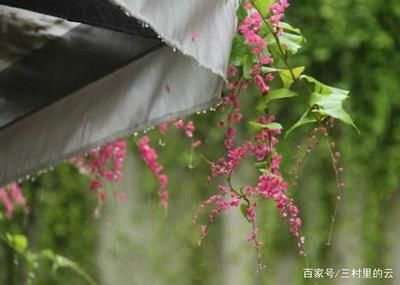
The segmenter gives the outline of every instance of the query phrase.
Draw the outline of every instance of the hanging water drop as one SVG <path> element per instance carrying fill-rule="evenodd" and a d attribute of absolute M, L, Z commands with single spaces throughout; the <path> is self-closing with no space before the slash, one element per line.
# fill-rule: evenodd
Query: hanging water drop
<path fill-rule="evenodd" d="M 100 207 L 97 206 L 94 211 L 93 214 L 94 218 L 99 219 L 101 215 L 101 212 Z"/>
<path fill-rule="evenodd" d="M 166 145 L 166 144 L 161 138 L 158 140 L 158 144 L 163 147 L 167 146 Z"/>

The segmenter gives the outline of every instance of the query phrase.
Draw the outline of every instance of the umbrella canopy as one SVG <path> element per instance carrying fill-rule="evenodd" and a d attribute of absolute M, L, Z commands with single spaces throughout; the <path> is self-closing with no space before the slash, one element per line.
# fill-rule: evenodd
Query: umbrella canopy
<path fill-rule="evenodd" d="M 34 174 L 63 160 L 119 137 L 125 136 L 165 121 L 170 120 L 210 107 L 219 96 L 229 56 L 231 42 L 235 27 L 235 3 L 228 1 L 202 0 L 131 0 L 126 2 L 105 0 L 0 0 L 0 186 L 24 176 Z"/>

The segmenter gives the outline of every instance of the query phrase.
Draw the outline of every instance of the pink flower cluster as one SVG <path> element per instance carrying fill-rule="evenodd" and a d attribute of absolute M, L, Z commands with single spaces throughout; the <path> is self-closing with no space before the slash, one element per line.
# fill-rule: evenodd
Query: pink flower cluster
<path fill-rule="evenodd" d="M 158 162 L 158 156 L 156 150 L 149 145 L 151 139 L 147 136 L 143 136 L 137 143 L 139 150 L 140 155 L 153 174 L 153 175 L 157 177 L 160 185 L 159 195 L 160 197 L 160 202 L 163 207 L 167 207 L 168 205 L 169 194 L 166 189 L 168 182 L 168 177 L 164 174 L 162 166 Z"/>
<path fill-rule="evenodd" d="M 262 66 L 271 64 L 273 60 L 267 49 L 267 42 L 261 34 L 261 28 L 263 23 L 263 19 L 259 12 L 252 6 L 253 5 L 249 3 L 245 6 L 248 13 L 247 17 L 244 20 L 239 27 L 239 32 L 243 35 L 245 44 L 246 44 L 252 47 L 252 51 L 254 55 L 259 61 L 253 65 L 251 69 L 251 72 L 254 77 L 254 81 L 263 95 L 269 92 L 270 88 L 266 82 L 273 80 L 273 76 L 269 73 L 263 76 L 262 70 Z M 230 68 L 229 73 L 230 75 L 234 74 Z"/>
<path fill-rule="evenodd" d="M 200 239 L 199 244 L 205 238 L 209 226 L 214 220 L 217 215 L 225 211 L 240 206 L 245 208 L 244 214 L 247 220 L 252 226 L 252 231 L 247 240 L 254 243 L 255 248 L 259 248 L 262 244 L 257 238 L 258 229 L 256 226 L 256 208 L 260 200 L 270 200 L 274 201 L 282 219 L 286 220 L 289 224 L 291 233 L 300 240 L 300 230 L 302 222 L 299 216 L 299 211 L 292 198 L 287 195 L 288 185 L 280 173 L 280 168 L 281 156 L 277 154 L 275 145 L 280 141 L 275 137 L 281 133 L 281 129 L 274 129 L 262 128 L 259 132 L 255 134 L 252 140 L 245 140 L 237 147 L 225 144 L 227 153 L 224 157 L 220 157 L 214 162 L 210 162 L 211 170 L 210 180 L 217 177 L 225 177 L 229 187 L 222 185 L 218 185 L 219 193 L 211 196 L 201 204 L 196 213 L 194 221 L 195 223 L 203 210 L 209 206 L 213 207 L 208 216 L 208 223 L 201 225 Z M 249 156 L 255 157 L 256 161 L 265 161 L 266 165 L 259 176 L 257 184 L 254 186 L 248 185 L 242 188 L 236 189 L 231 183 L 231 178 L 243 159 Z M 275 118 L 272 116 L 267 117 L 261 116 L 258 121 L 260 124 L 268 124 L 274 122 Z M 228 139 L 234 137 L 234 129 L 231 125 L 227 130 L 226 135 Z"/>
<path fill-rule="evenodd" d="M 158 156 L 156 150 L 149 146 L 150 140 L 149 136 L 143 136 L 138 142 L 139 151 L 142 158 L 155 176 L 158 178 L 160 185 L 160 189 L 159 193 L 160 199 L 160 204 L 164 207 L 168 206 L 169 193 L 165 190 L 168 183 L 168 178 L 163 172 L 163 168 L 158 162 Z M 191 145 L 192 149 L 199 147 L 203 142 L 200 140 L 194 140 L 195 125 L 193 121 L 188 121 L 187 123 L 182 119 L 178 119 L 172 123 L 177 130 L 182 130 L 187 138 L 193 139 Z M 159 125 L 159 130 L 160 134 L 165 135 L 168 130 L 169 123 L 163 123 Z"/>
<path fill-rule="evenodd" d="M 261 54 L 267 46 L 265 39 L 259 34 L 259 32 L 262 26 L 262 16 L 257 12 L 252 12 L 252 6 L 248 4 L 247 8 L 249 12 L 248 16 L 244 20 L 239 27 L 239 30 L 243 35 L 245 39 L 245 43 L 253 48 L 253 53 L 257 54 Z"/>
<path fill-rule="evenodd" d="M 280 21 L 284 18 L 286 9 L 290 6 L 289 5 L 288 0 L 279 0 L 279 2 L 274 3 L 271 5 L 270 6 L 270 10 L 272 14 L 272 17 L 271 15 L 270 20 L 274 28 L 278 35 L 281 35 L 283 31 L 282 30 L 279 26 Z"/>
<path fill-rule="evenodd" d="M 15 209 L 15 207 L 19 206 L 26 207 L 27 203 L 22 191 L 18 184 L 14 183 L 12 183 L 8 185 L 0 188 L 0 201 L 4 208 L 5 208 L 6 214 L 7 219 L 11 219 L 14 213 Z"/>
<path fill-rule="evenodd" d="M 195 125 L 194 125 L 193 121 L 189 121 L 185 126 L 185 122 L 183 119 L 179 119 L 173 123 L 176 129 L 180 129 L 184 130 L 185 134 L 188 138 L 192 138 L 194 134 L 195 129 Z"/>
<path fill-rule="evenodd" d="M 193 138 L 195 129 L 195 126 L 193 121 L 188 121 L 186 125 L 185 122 L 183 119 L 179 119 L 174 122 L 173 123 L 176 129 L 181 130 L 183 130 L 185 134 L 188 138 Z M 163 123 L 159 125 L 159 130 L 161 134 L 166 134 L 166 133 L 168 129 L 168 123 Z"/>
<path fill-rule="evenodd" d="M 236 193 L 230 192 L 228 188 L 223 185 L 219 185 L 219 194 L 212 195 L 206 200 L 201 203 L 196 212 L 195 216 L 193 220 L 193 224 L 195 224 L 203 211 L 209 206 L 214 205 L 214 207 L 208 215 L 208 222 L 206 225 L 202 225 L 200 234 L 199 245 L 200 245 L 206 236 L 209 226 L 214 220 L 217 215 L 232 208 L 238 207 L 240 204 L 240 197 Z"/>
<path fill-rule="evenodd" d="M 88 154 L 77 156 L 69 161 L 78 168 L 81 173 L 90 177 L 91 181 L 89 188 L 90 191 L 96 191 L 100 200 L 106 200 L 106 193 L 103 191 L 104 187 L 104 181 L 112 181 L 119 182 L 122 177 L 122 171 L 124 160 L 126 156 L 126 150 L 127 146 L 125 140 L 119 139 L 104 146 L 90 150 Z"/>

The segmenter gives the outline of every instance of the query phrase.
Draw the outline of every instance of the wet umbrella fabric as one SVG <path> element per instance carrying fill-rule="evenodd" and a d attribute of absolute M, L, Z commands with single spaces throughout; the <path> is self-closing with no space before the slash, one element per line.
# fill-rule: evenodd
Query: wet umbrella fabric
<path fill-rule="evenodd" d="M 228 61 L 232 36 L 235 24 L 235 4 L 228 1 L 202 0 L 140 0 L 115 3 L 107 0 L 54 0 L 50 1 L 38 0 L 20 1 L 0 0 L 0 37 L 0 186 L 29 174 L 34 174 L 65 159 L 119 137 L 128 135 L 164 121 L 171 120 L 210 107 L 219 96 Z"/>

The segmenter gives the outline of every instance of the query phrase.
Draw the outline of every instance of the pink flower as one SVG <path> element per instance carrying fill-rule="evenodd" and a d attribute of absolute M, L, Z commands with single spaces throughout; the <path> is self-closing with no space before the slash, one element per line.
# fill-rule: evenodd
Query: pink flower
<path fill-rule="evenodd" d="M 165 134 L 168 128 L 168 123 L 163 123 L 159 125 L 159 130 L 161 134 Z"/>
<path fill-rule="evenodd" d="M 180 119 L 176 121 L 175 120 L 174 125 L 176 129 L 180 129 L 184 128 L 185 123 L 184 120 Z"/>
<path fill-rule="evenodd" d="M 255 64 L 251 69 L 251 74 L 255 75 L 259 73 L 260 71 L 260 64 Z"/>
<path fill-rule="evenodd" d="M 266 82 L 267 81 L 270 81 L 274 80 L 274 77 L 272 73 L 267 73 L 265 77 Z"/>
<path fill-rule="evenodd" d="M 195 127 L 193 121 L 189 121 L 186 126 L 185 131 L 185 133 L 187 137 L 192 138 L 193 136 L 194 130 L 195 132 Z"/>
<path fill-rule="evenodd" d="M 168 183 L 168 177 L 164 174 L 163 174 L 159 176 L 159 180 L 161 188 L 161 189 L 165 189 Z"/>
<path fill-rule="evenodd" d="M 7 191 L 3 188 L 0 188 L 0 200 L 2 203 L 6 210 L 6 215 L 8 219 L 11 219 L 14 211 L 14 206 L 11 200 L 8 195 Z"/>
<path fill-rule="evenodd" d="M 254 208 L 254 206 L 249 206 L 251 207 L 248 207 L 246 211 L 247 217 L 250 220 L 248 221 L 255 222 L 256 218 L 256 214 Z"/>
<path fill-rule="evenodd" d="M 233 113 L 228 116 L 228 122 L 230 122 L 239 123 L 241 120 L 243 115 L 241 114 L 243 113 L 237 112 Z"/>
<path fill-rule="evenodd" d="M 236 133 L 236 131 L 233 127 L 229 127 L 226 132 L 226 134 L 227 138 L 231 138 L 235 137 Z"/>
<path fill-rule="evenodd" d="M 195 148 L 199 147 L 202 143 L 202 141 L 201 140 L 197 140 L 192 143 L 192 147 Z"/>
<path fill-rule="evenodd" d="M 279 28 L 279 24 L 280 22 L 284 17 L 285 10 L 289 7 L 289 4 L 287 0 L 281 0 L 271 5 L 270 6 L 270 10 L 272 14 L 270 18 L 270 20 L 274 28 L 278 35 L 282 34 L 283 30 Z"/>
<path fill-rule="evenodd" d="M 138 140 L 137 144 L 139 148 L 139 153 L 142 158 L 153 174 L 155 176 L 158 178 L 160 186 L 159 197 L 160 195 L 160 202 L 163 207 L 168 207 L 168 201 L 169 195 L 167 191 L 165 190 L 167 186 L 168 182 L 168 178 L 163 172 L 163 167 L 157 162 L 158 156 L 156 150 L 152 148 L 149 144 L 150 143 L 150 139 L 147 135 Z"/>
<path fill-rule="evenodd" d="M 261 75 L 257 75 L 255 78 L 255 82 L 259 88 L 261 92 L 261 93 L 265 94 L 265 93 L 269 92 L 270 87 L 266 85 L 264 81 L 264 80 Z"/>
<path fill-rule="evenodd" d="M 14 183 L 12 183 L 8 185 L 0 188 L 0 201 L 3 205 L 6 211 L 6 218 L 11 219 L 13 215 L 16 206 L 26 206 L 26 199 L 23 194 L 21 189 L 18 184 Z"/>
<path fill-rule="evenodd" d="M 260 58 L 260 63 L 264 65 L 267 65 L 273 62 L 273 59 L 268 55 L 269 56 L 265 55 L 261 55 Z"/>
<path fill-rule="evenodd" d="M 99 180 L 95 179 L 96 180 L 92 180 L 90 184 L 89 189 L 91 191 L 98 190 L 103 188 L 103 186 L 101 182 Z"/>
<path fill-rule="evenodd" d="M 254 228 L 252 232 L 248 238 L 247 241 L 249 242 L 253 242 L 256 238 L 258 232 L 258 228 Z"/>
<path fill-rule="evenodd" d="M 103 189 L 103 180 L 120 182 L 122 176 L 122 172 L 124 160 L 126 156 L 126 141 L 119 139 L 111 143 L 91 150 L 87 155 L 81 155 L 73 158 L 69 161 L 78 168 L 81 173 L 91 178 L 91 182 L 89 186 L 89 191 L 98 191 Z"/>
<path fill-rule="evenodd" d="M 160 204 L 162 207 L 166 208 L 168 207 L 169 193 L 167 191 L 163 190 L 162 189 L 159 193 L 160 200 Z"/>
<path fill-rule="evenodd" d="M 17 205 L 25 206 L 27 202 L 26 203 L 26 198 L 24 197 L 21 189 L 18 185 L 17 183 L 12 183 L 7 187 L 9 187 L 11 194 L 12 197 L 14 201 Z"/>
<path fill-rule="evenodd" d="M 230 77 L 234 77 L 236 76 L 238 71 L 237 67 L 236 67 L 233 65 L 229 65 L 227 74 L 229 78 Z"/>

